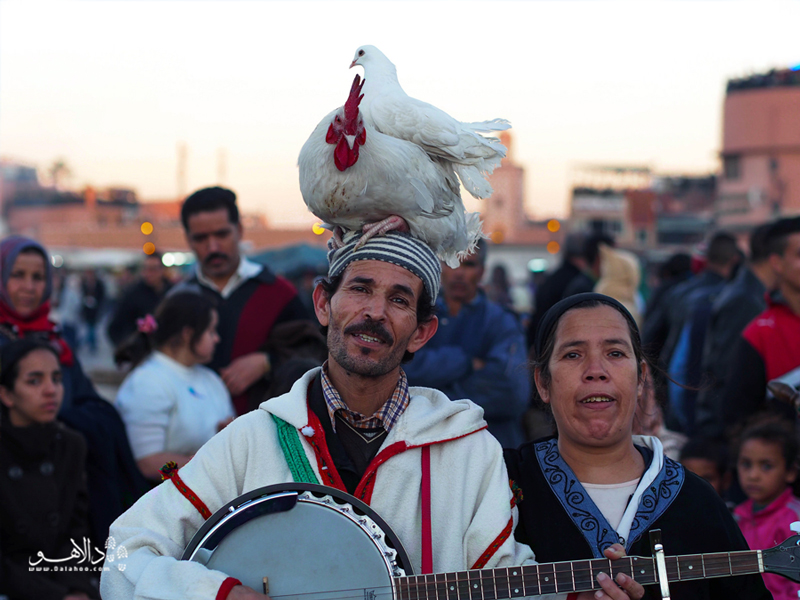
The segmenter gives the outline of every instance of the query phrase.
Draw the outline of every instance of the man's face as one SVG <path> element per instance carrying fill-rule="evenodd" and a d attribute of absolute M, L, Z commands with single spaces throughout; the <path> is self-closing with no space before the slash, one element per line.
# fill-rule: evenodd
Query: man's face
<path fill-rule="evenodd" d="M 777 275 L 780 284 L 787 287 L 796 293 L 800 293 L 800 233 L 795 233 L 788 236 L 787 241 L 787 245 L 783 255 L 770 255 L 770 264 Z"/>
<path fill-rule="evenodd" d="M 141 276 L 146 285 L 154 288 L 159 286 L 164 276 L 164 269 L 161 258 L 153 256 L 145 259 L 144 263 L 141 270 Z"/>
<path fill-rule="evenodd" d="M 476 256 L 472 255 L 462 262 L 458 268 L 454 269 L 443 264 L 441 278 L 443 291 L 444 295 L 448 300 L 463 303 L 469 302 L 473 300 L 477 294 L 478 286 L 484 274 L 484 267 L 479 261 Z"/>
<path fill-rule="evenodd" d="M 399 368 L 405 351 L 414 352 L 420 349 L 436 331 L 437 321 L 435 317 L 429 322 L 417 324 L 417 303 L 423 289 L 422 281 L 409 271 L 399 266 L 385 262 L 364 260 L 351 263 L 343 273 L 341 284 L 329 300 L 319 284 L 314 291 L 315 311 L 321 324 L 328 327 L 327 341 L 330 357 L 347 372 L 366 377 L 381 377 Z"/>
<path fill-rule="evenodd" d="M 239 262 L 239 244 L 242 234 L 241 224 L 231 223 L 228 218 L 228 211 L 224 208 L 213 211 L 195 213 L 188 218 L 186 235 L 189 246 L 195 254 L 198 262 L 204 275 L 210 278 L 220 278 L 232 275 L 237 269 Z"/>

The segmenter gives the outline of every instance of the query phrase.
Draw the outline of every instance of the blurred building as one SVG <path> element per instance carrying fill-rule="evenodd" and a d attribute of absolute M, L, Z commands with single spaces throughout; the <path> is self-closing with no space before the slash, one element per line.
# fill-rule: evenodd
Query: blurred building
<path fill-rule="evenodd" d="M 508 149 L 507 156 L 488 179 L 494 190 L 492 195 L 481 202 L 481 215 L 483 222 L 483 230 L 492 242 L 486 269 L 487 276 L 495 266 L 503 266 L 512 282 L 518 289 L 527 286 L 532 271 L 544 271 L 556 264 L 564 232 L 562 225 L 557 219 L 537 220 L 530 218 L 525 209 L 525 169 L 515 161 L 512 135 L 507 130 L 500 134 L 501 141 Z M 529 299 L 514 303 L 518 310 L 529 310 Z"/>
<path fill-rule="evenodd" d="M 713 226 L 713 216 L 716 194 L 716 179 L 714 175 L 695 176 L 656 175 L 649 167 L 622 165 L 581 165 L 573 169 L 570 228 L 574 230 L 611 235 L 620 246 L 643 252 L 682 246 L 688 247 L 701 241 Z"/>
<path fill-rule="evenodd" d="M 800 70 L 783 69 L 739 79 L 729 79 L 724 105 L 721 158 L 722 162 L 718 199 L 715 210 L 718 225 L 733 230 L 748 230 L 755 224 L 760 223 L 780 215 L 800 213 Z"/>
<path fill-rule="evenodd" d="M 40 184 L 36 168 L 10 160 L 0 160 L 0 196 L 6 232 L 24 235 L 37 239 L 48 248 L 99 248 L 133 250 L 142 250 L 148 242 L 161 251 L 184 251 L 188 249 L 180 218 L 181 198 L 146 202 L 139 201 L 135 190 L 124 188 L 106 188 L 97 190 L 89 186 L 78 192 L 62 190 Z M 324 247 L 327 237 L 315 234 L 311 229 L 271 229 L 264 215 L 242 214 L 244 229 L 244 243 L 251 249 L 269 248 L 301 243 Z"/>

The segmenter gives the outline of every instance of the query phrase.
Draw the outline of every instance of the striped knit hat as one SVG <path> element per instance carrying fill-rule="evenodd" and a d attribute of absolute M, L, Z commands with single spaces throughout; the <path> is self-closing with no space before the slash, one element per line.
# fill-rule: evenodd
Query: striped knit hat
<path fill-rule="evenodd" d="M 345 236 L 345 245 L 338 249 L 333 249 L 328 252 L 329 269 L 328 276 L 332 279 L 341 274 L 350 263 L 361 260 L 376 260 L 394 264 L 406 269 L 421 279 L 434 304 L 438 295 L 441 272 L 441 265 L 431 249 L 423 242 L 407 233 L 391 231 L 383 235 L 376 236 L 370 239 L 358 251 L 354 249 L 362 235 L 358 232 Z"/>

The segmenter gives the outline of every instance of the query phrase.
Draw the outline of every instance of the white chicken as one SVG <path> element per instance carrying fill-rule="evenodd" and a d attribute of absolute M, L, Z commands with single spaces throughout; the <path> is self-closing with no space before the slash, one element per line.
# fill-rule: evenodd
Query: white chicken
<path fill-rule="evenodd" d="M 362 241 L 392 229 L 408 229 L 410 234 L 427 243 L 438 256 L 450 266 L 457 266 L 460 258 L 471 252 L 482 235 L 479 214 L 465 212 L 455 174 L 445 162 L 432 158 L 416 144 L 379 133 L 363 121 L 359 108 L 363 83 L 357 74 L 346 103 L 323 119 L 301 149 L 298 161 L 301 193 L 310 211 L 325 222 L 349 231 L 363 230 Z"/>
<path fill-rule="evenodd" d="M 363 66 L 365 79 L 364 98 L 361 109 L 366 123 L 382 133 L 417 144 L 429 154 L 447 161 L 458 175 L 465 189 L 476 198 L 486 198 L 492 194 L 492 188 L 486 179 L 500 163 L 506 154 L 506 149 L 497 138 L 481 135 L 493 131 L 502 131 L 510 128 L 509 121 L 502 119 L 470 123 L 460 122 L 435 106 L 410 97 L 404 91 L 399 83 L 395 66 L 380 50 L 373 46 L 366 45 L 358 48 L 350 67 Z"/>

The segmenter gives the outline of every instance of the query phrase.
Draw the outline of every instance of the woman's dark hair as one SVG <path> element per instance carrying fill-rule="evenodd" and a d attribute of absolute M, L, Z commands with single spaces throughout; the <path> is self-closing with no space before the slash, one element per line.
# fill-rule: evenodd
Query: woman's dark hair
<path fill-rule="evenodd" d="M 57 363 L 59 360 L 59 353 L 57 349 L 43 340 L 31 338 L 22 338 L 6 344 L 0 348 L 0 386 L 10 390 L 14 390 L 19 373 L 19 363 L 27 356 L 31 353 L 37 350 L 45 350 L 50 352 L 55 356 Z"/>
<path fill-rule="evenodd" d="M 558 323 L 564 315 L 573 310 L 580 309 L 589 309 L 604 306 L 609 306 L 621 314 L 628 325 L 632 347 L 636 361 L 638 375 L 641 379 L 642 373 L 641 363 L 645 358 L 638 328 L 635 322 L 626 310 L 613 300 L 607 301 L 601 298 L 596 297 L 576 303 L 561 314 L 558 319 L 546 333 L 541 346 L 541 350 L 538 355 L 534 357 L 533 367 L 539 370 L 539 377 L 545 385 L 549 385 L 551 378 L 549 363 L 555 348 L 555 340 Z M 544 318 L 541 324 L 545 324 Z"/>
<path fill-rule="evenodd" d="M 432 319 L 435 313 L 435 306 L 430 295 L 425 286 L 422 286 L 422 292 L 417 302 L 416 313 L 418 324 L 427 323 Z M 343 273 L 331 279 L 322 278 L 319 282 L 329 302 L 340 286 L 343 279 Z M 404 364 L 409 362 L 413 359 L 414 353 L 406 351 L 401 362 Z M 327 337 L 327 327 L 323 326 L 320 328 L 323 335 Z"/>
<path fill-rule="evenodd" d="M 211 299 L 199 293 L 193 292 L 177 292 L 166 297 L 157 308 L 154 315 L 157 325 L 155 331 L 148 333 L 137 331 L 116 350 L 114 357 L 117 364 L 131 363 L 134 368 L 140 363 L 154 350 L 169 344 L 180 344 L 180 338 L 185 328 L 189 328 L 192 332 L 190 347 L 194 347 L 210 324 L 215 304 Z"/>
<path fill-rule="evenodd" d="M 768 443 L 778 444 L 788 469 L 796 468 L 798 464 L 798 455 L 800 447 L 797 436 L 791 424 L 776 417 L 769 417 L 764 420 L 759 420 L 745 428 L 740 436 L 737 454 L 737 458 L 747 440 L 758 440 Z"/>

